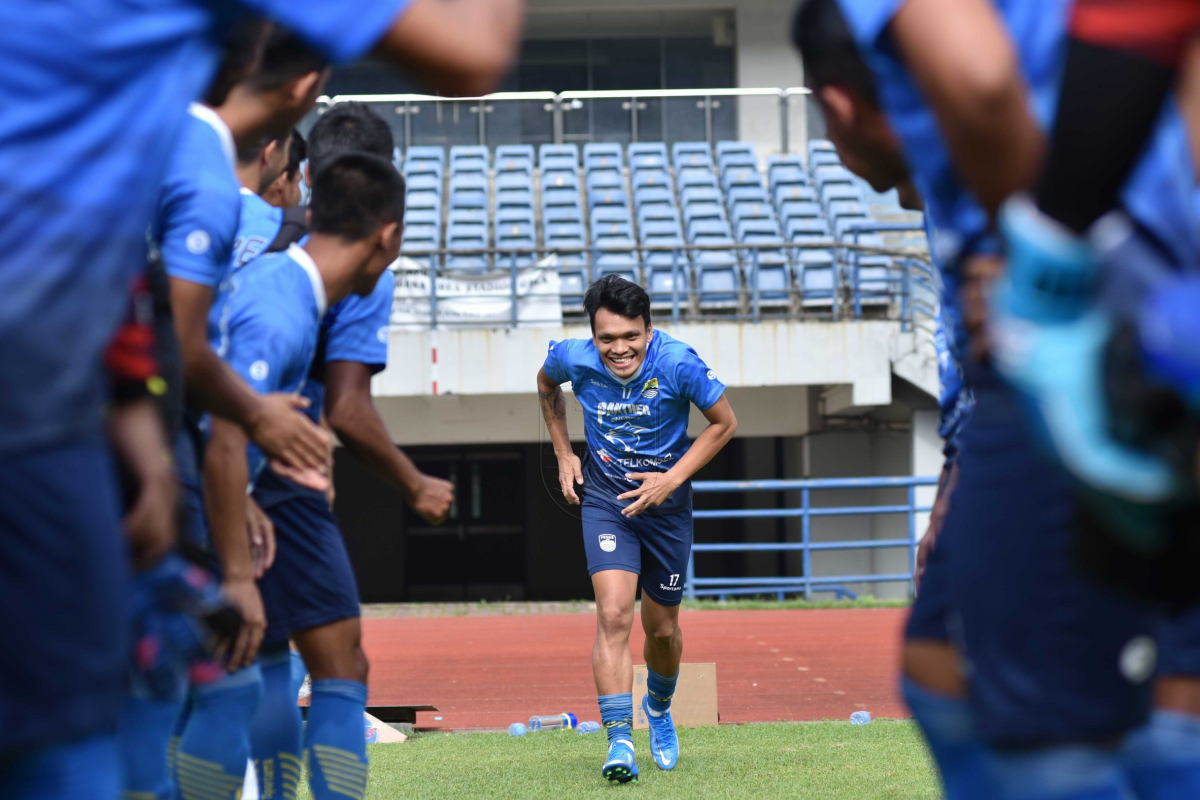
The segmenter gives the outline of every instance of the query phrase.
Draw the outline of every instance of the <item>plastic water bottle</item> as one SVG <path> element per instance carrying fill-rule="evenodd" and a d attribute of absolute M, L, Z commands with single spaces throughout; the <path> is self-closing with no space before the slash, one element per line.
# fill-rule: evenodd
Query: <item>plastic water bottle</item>
<path fill-rule="evenodd" d="M 557 715 L 536 715 L 531 717 L 528 722 L 528 730 L 532 732 L 543 730 L 568 729 L 572 729 L 577 727 L 578 723 L 576 716 L 570 712 Z"/>
<path fill-rule="evenodd" d="M 580 735 L 584 735 L 601 731 L 603 728 L 600 723 L 593 721 L 586 721 L 578 725 L 578 732 Z"/>
<path fill-rule="evenodd" d="M 866 725 L 871 722 L 871 717 L 870 713 L 864 710 L 860 710 L 851 714 L 850 719 L 851 725 L 859 726 Z"/>
<path fill-rule="evenodd" d="M 525 735 L 527 731 L 526 726 L 521 723 L 518 722 L 510 724 L 508 731 L 510 736 L 515 736 L 519 737 Z"/>

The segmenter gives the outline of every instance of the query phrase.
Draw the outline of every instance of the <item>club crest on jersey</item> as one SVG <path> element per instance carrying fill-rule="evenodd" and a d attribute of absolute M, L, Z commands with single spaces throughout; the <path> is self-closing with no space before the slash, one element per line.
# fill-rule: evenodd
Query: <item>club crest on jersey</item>
<path fill-rule="evenodd" d="M 652 399 L 658 395 L 659 389 L 658 378 L 651 378 L 643 385 L 640 395 L 646 399 Z"/>
<path fill-rule="evenodd" d="M 602 551 L 612 553 L 616 548 L 616 536 L 613 534 L 599 534 L 599 544 Z"/>

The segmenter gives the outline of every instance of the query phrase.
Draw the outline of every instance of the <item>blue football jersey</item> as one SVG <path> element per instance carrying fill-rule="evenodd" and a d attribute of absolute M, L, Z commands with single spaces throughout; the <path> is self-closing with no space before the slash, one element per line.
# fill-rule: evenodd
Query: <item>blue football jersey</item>
<path fill-rule="evenodd" d="M 235 239 L 233 244 L 232 269 L 236 271 L 260 255 L 274 242 L 280 231 L 283 220 L 283 209 L 270 204 L 257 194 L 245 187 L 241 187 L 241 205 L 239 222 Z"/>
<path fill-rule="evenodd" d="M 56 0 L 52 2 L 0 2 L 0 146 L 0 170 L 5 182 L 0 198 L 0 251 L 5 255 L 0 277 L 0 335 L 4 342 L 0 366 L 0 453 L 101 438 L 107 389 L 102 354 L 125 311 L 129 281 L 144 265 L 160 186 L 191 101 L 200 96 L 214 73 L 225 32 L 248 10 L 279 20 L 338 62 L 355 61 L 379 41 L 409 0 L 361 0 L 351 3 L 334 0 Z"/>
<path fill-rule="evenodd" d="M 955 169 L 935 117 L 896 52 L 886 28 L 904 0 L 838 0 L 876 82 L 880 102 L 901 141 L 938 236 L 930 243 L 935 259 L 950 274 L 944 303 L 955 307 L 954 273 L 962 256 L 983 252 L 998 252 L 998 246 L 988 227 L 987 215 L 963 185 Z M 1127 209 L 1143 227 L 1154 233 L 1180 263 L 1193 263 L 1200 254 L 1200 238 L 1187 205 L 1185 185 L 1195 174 L 1186 146 L 1181 146 L 1181 123 L 1175 108 L 1165 109 L 1153 142 L 1127 185 L 1122 197 Z M 1029 91 L 1032 114 L 1046 127 L 1052 124 L 1066 51 L 1066 26 L 1072 0 L 993 0 L 1012 38 Z"/>
<path fill-rule="evenodd" d="M 317 347 L 321 320 L 326 310 L 326 298 L 322 278 L 308 253 L 296 244 L 286 251 L 262 256 L 240 273 L 237 289 L 227 297 L 227 326 L 223 358 L 256 392 L 297 392 L 303 390 Z M 251 475 L 257 474 L 264 461 L 261 452 L 252 444 L 249 449 Z"/>
<path fill-rule="evenodd" d="M 554 383 L 572 382 L 573 392 L 584 410 L 586 447 L 583 494 L 624 508 L 631 501 L 618 501 L 616 497 L 641 485 L 624 477 L 628 473 L 668 471 L 692 445 L 687 433 L 691 404 L 706 411 L 722 397 L 726 387 L 691 348 L 660 330 L 654 330 L 641 367 L 633 377 L 621 381 L 606 368 L 592 339 L 573 339 L 550 343 L 543 370 Z M 666 503 L 645 513 L 668 514 L 691 507 L 691 482 L 680 487 Z"/>
<path fill-rule="evenodd" d="M 161 188 L 155 228 L 165 267 L 169 276 L 209 287 L 218 293 L 230 270 L 230 260 L 239 223 L 242 200 L 235 170 L 235 146 L 230 130 L 212 108 L 193 102 Z"/>

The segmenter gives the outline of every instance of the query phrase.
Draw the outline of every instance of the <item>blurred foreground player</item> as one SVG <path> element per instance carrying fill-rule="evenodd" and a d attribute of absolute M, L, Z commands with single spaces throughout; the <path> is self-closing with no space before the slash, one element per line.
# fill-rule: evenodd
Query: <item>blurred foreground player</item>
<path fill-rule="evenodd" d="M 300 719 L 290 679 L 289 635 L 297 642 L 315 680 L 344 679 L 365 683 L 369 664 L 362 650 L 357 604 L 350 605 L 343 594 L 313 588 L 346 586 L 350 599 L 358 596 L 344 560 L 344 549 L 325 553 L 331 542 L 340 541 L 337 522 L 324 496 L 267 470 L 256 483 L 254 496 L 271 518 L 279 541 L 279 563 L 259 580 L 269 622 L 260 659 L 265 693 L 251 727 L 252 746 L 264 794 L 283 791 L 300 756 Z M 302 393 L 312 401 L 307 411 L 315 419 L 322 411 L 348 451 L 403 493 L 407 502 L 432 525 L 442 523 L 453 501 L 453 483 L 423 474 L 393 442 L 373 403 L 370 390 L 371 377 L 386 367 L 389 325 L 394 289 L 394 275 L 386 270 L 368 296 L 351 295 L 330 306 L 322 320 L 317 354 Z M 322 115 L 311 131 L 310 173 L 319 172 L 343 153 L 365 152 L 390 161 L 394 139 L 388 125 L 365 104 L 339 104 Z M 275 239 L 268 249 L 279 249 L 287 223 L 280 215 L 267 215 L 267 209 L 248 198 L 243 207 L 243 225 L 260 240 Z M 241 273 L 250 276 L 258 267 L 252 261 Z"/>
<path fill-rule="evenodd" d="M 693 537 L 691 477 L 733 437 L 738 425 L 722 384 L 691 347 L 651 327 L 650 299 L 642 287 L 612 274 L 591 285 L 583 303 L 591 322 L 593 338 L 553 342 L 537 379 L 540 402 L 558 462 L 560 487 L 568 503 L 581 506 L 585 551 L 597 603 L 597 635 L 592 656 L 601 713 L 611 746 L 601 772 L 609 781 L 628 782 L 639 776 L 632 743 L 632 664 L 628 648 L 637 591 L 641 585 L 648 692 L 642 704 L 649 721 L 652 758 L 661 769 L 672 770 L 678 762 L 680 748 L 670 712 L 683 646 L 678 614 Z M 585 413 L 586 452 L 583 464 L 572 450 L 566 423 L 566 402 L 560 385 L 569 381 Z M 686 435 L 690 409 L 694 403 L 710 423 L 693 444 Z"/>
<path fill-rule="evenodd" d="M 122 631 L 123 558 L 114 480 L 102 435 L 102 408 L 108 391 L 101 355 L 122 316 L 129 279 L 147 261 L 146 229 L 152 220 L 157 192 L 191 98 L 199 96 L 215 67 L 222 38 L 237 12 L 246 7 L 280 19 L 337 62 L 355 61 L 370 50 L 419 72 L 437 89 L 453 94 L 481 94 L 490 90 L 511 64 L 520 30 L 521 0 L 412 0 L 371 0 L 350 5 L 326 0 L 257 0 L 214 8 L 198 0 L 175 0 L 149 9 L 114 0 L 64 0 L 51 5 L 0 3 L 0 101 L 10 110 L 0 123 L 0 169 L 8 178 L 0 199 L 0 248 L 6 256 L 0 275 L 0 329 L 6 343 L 0 362 L 0 477 L 7 490 L 0 499 L 0 611 L 13 622 L 12 639 L 23 644 L 0 653 L 0 793 L 9 798 L 79 796 L 69 785 L 80 776 L 90 779 L 91 797 L 110 798 L 99 771 L 82 761 L 101 754 L 103 768 L 115 762 L 106 732 L 113 730 L 121 701 L 125 643 Z M 33 595 L 41 596 L 38 616 L 20 612 Z"/>
<path fill-rule="evenodd" d="M 390 162 L 367 154 L 347 152 L 316 172 L 311 234 L 305 246 L 292 245 L 286 252 L 262 257 L 246 267 L 229 302 L 228 362 L 259 391 L 297 390 L 306 379 L 318 346 L 321 321 L 327 309 L 352 293 L 367 297 L 399 252 L 405 185 Z M 282 638 L 293 634 L 313 678 L 312 702 L 305 737 L 310 786 L 315 798 L 332 800 L 335 796 L 365 797 L 367 768 L 362 722 L 366 699 L 365 670 L 358 642 L 358 596 L 345 545 L 321 494 L 313 493 L 326 514 L 315 514 L 295 501 L 279 510 L 264 502 L 282 538 L 279 558 L 268 576 L 278 575 L 286 584 L 286 601 L 275 606 L 299 627 L 282 630 Z M 215 419 L 205 467 L 212 486 L 212 504 L 221 514 L 212 520 L 214 535 L 223 527 L 232 541 L 244 524 L 247 482 L 270 479 L 261 453 L 250 446 L 239 427 Z M 249 577 L 249 550 L 242 547 L 236 563 L 227 568 Z M 298 762 L 279 763 L 280 769 L 298 767 Z M 299 518 L 285 518 L 293 510 Z"/>

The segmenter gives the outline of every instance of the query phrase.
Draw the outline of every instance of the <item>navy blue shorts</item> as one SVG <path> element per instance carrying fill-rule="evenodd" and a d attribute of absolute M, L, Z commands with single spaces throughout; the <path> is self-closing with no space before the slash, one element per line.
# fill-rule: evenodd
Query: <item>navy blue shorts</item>
<path fill-rule="evenodd" d="M 189 418 L 185 417 L 177 435 L 173 448 L 177 480 L 179 485 L 181 514 L 180 534 L 197 547 L 207 550 L 209 543 L 208 529 L 201 487 L 201 461 L 202 444 L 199 431 Z"/>
<path fill-rule="evenodd" d="M 276 561 L 259 582 L 268 622 L 263 644 L 285 642 L 293 633 L 360 616 L 359 597 L 355 578 L 344 542 L 336 520 L 323 495 L 315 492 L 293 493 L 286 501 L 264 504 L 264 509 L 274 524 L 277 543 Z M 269 485 L 282 480 L 265 471 L 259 483 Z"/>
<path fill-rule="evenodd" d="M 1166 676 L 1200 677 L 1200 606 L 1196 606 L 1177 616 L 1164 620 L 1159 626 L 1159 660 L 1158 674 Z"/>
<path fill-rule="evenodd" d="M 685 576 L 693 539 L 693 520 L 690 505 L 686 510 L 664 515 L 641 514 L 631 519 L 625 518 L 616 506 L 601 500 L 590 500 L 585 497 L 582 503 L 583 536 L 589 575 L 606 570 L 621 570 L 639 574 L 642 592 L 663 606 L 674 606 L 681 603 Z"/>
<path fill-rule="evenodd" d="M 114 464 L 106 447 L 81 444 L 0 459 L 0 616 L 4 621 L 4 642 L 0 652 L 0 753 L 16 746 L 40 746 L 115 729 L 123 698 L 127 654 L 125 601 L 127 586 L 127 550 L 120 524 L 120 501 Z"/>
<path fill-rule="evenodd" d="M 919 590 L 910 610 L 904 634 L 906 640 L 923 640 L 946 641 L 950 639 L 948 621 L 951 612 L 950 579 L 948 572 L 948 555 L 953 546 L 953 539 L 958 532 L 944 524 L 936 546 L 929 557 Z"/>
<path fill-rule="evenodd" d="M 1072 561 L 1072 540 L 1076 506 L 1066 475 L 1039 450 L 1011 397 L 1000 388 L 976 388 L 976 407 L 963 435 L 958 479 L 945 525 L 956 532 L 945 555 L 953 609 L 961 624 L 971 701 L 983 735 L 992 745 L 1020 747 L 1066 742 L 1094 742 L 1116 736 L 1144 722 L 1150 709 L 1156 615 L 1150 607 L 1125 599 L 1082 575 Z"/>

